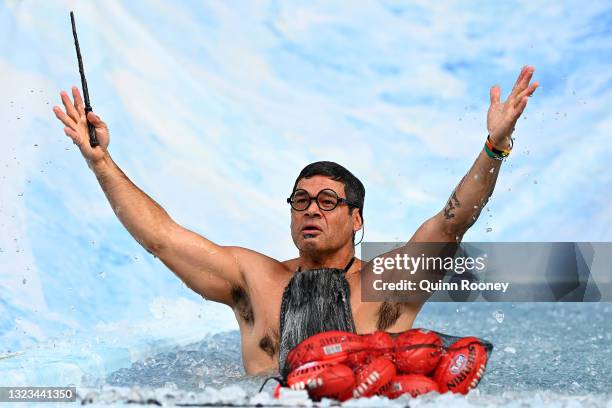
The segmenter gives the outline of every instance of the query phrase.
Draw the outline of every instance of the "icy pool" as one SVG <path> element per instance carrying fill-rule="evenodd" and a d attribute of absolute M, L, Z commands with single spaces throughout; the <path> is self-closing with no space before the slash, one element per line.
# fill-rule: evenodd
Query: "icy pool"
<path fill-rule="evenodd" d="M 550 303 L 532 304 L 438 304 L 427 304 L 419 316 L 416 326 L 430 328 L 454 335 L 477 335 L 492 341 L 495 347 L 486 375 L 476 391 L 467 396 L 429 395 L 413 400 L 404 399 L 392 402 L 378 398 L 368 401 L 350 402 L 349 405 L 402 406 L 409 403 L 413 406 L 444 406 L 450 403 L 459 406 L 541 406 L 545 404 L 556 406 L 610 406 L 612 379 L 612 307 L 608 304 L 554 304 Z M 206 335 L 203 339 L 186 344 L 169 347 L 158 347 L 164 351 L 157 352 L 152 348 L 149 355 L 101 375 L 84 372 L 77 384 L 80 398 L 86 403 L 95 404 L 141 402 L 173 404 L 190 403 L 232 405 L 278 404 L 268 396 L 274 386 L 270 382 L 261 396 L 256 394 L 264 378 L 246 376 L 242 368 L 238 332 L 231 330 Z M 52 371 L 58 370 L 57 364 L 52 364 L 58 357 L 50 348 L 45 356 L 43 352 L 35 363 L 41 380 L 49 379 L 44 372 L 44 357 Z M 66 367 L 88 367 L 88 353 L 80 353 L 80 363 L 68 354 Z M 93 346 L 90 357 L 103 365 L 105 359 L 112 360 L 112 355 L 99 354 Z M 27 354 L 0 360 L 0 372 L 12 360 L 26 361 Z M 310 404 L 302 395 L 292 395 L 287 404 Z M 78 347 L 64 344 L 58 348 Z"/>

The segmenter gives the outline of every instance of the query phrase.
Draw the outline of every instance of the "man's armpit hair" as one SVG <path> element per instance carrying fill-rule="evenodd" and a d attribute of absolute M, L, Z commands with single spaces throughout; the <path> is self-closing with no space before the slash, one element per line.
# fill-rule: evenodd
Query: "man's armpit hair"
<path fill-rule="evenodd" d="M 254 315 L 253 310 L 250 299 L 246 291 L 243 287 L 239 286 L 233 286 L 231 290 L 231 296 L 234 310 L 235 310 L 240 318 L 247 324 L 252 326 L 254 323 Z"/>
<path fill-rule="evenodd" d="M 383 302 L 380 306 L 378 313 L 377 326 L 377 330 L 384 331 L 393 326 L 397 321 L 401 315 L 403 307 L 403 303 L 397 303 Z"/>

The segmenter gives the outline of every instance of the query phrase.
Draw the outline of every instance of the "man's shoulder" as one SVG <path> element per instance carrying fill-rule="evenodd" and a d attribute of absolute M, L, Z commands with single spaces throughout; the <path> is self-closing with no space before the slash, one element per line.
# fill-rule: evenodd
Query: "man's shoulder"
<path fill-rule="evenodd" d="M 299 268 L 300 264 L 300 259 L 301 258 L 298 257 L 287 260 L 285 260 L 281 262 L 289 271 L 293 271 L 294 272 Z"/>
<path fill-rule="evenodd" d="M 226 249 L 228 249 L 239 263 L 243 273 L 257 273 L 263 271 L 275 272 L 284 271 L 290 271 L 295 269 L 299 263 L 299 258 L 281 261 L 259 252 L 247 248 L 236 246 L 227 246 Z"/>

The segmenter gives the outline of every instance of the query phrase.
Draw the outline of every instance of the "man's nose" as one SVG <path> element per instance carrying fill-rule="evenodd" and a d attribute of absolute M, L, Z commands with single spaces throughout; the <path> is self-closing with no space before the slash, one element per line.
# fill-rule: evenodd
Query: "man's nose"
<path fill-rule="evenodd" d="M 318 207 L 317 201 L 316 199 L 312 199 L 308 207 L 306 208 L 305 213 L 306 216 L 321 215 L 319 205 Z"/>

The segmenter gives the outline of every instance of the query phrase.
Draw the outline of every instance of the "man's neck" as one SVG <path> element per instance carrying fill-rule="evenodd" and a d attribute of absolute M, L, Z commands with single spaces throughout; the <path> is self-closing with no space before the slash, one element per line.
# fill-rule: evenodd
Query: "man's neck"
<path fill-rule="evenodd" d="M 299 264 L 302 270 L 320 268 L 336 268 L 340 269 L 344 268 L 347 264 L 355 255 L 355 251 L 353 246 L 348 247 L 348 246 L 331 253 L 305 253 L 301 252 L 299 259 L 300 263 Z"/>

